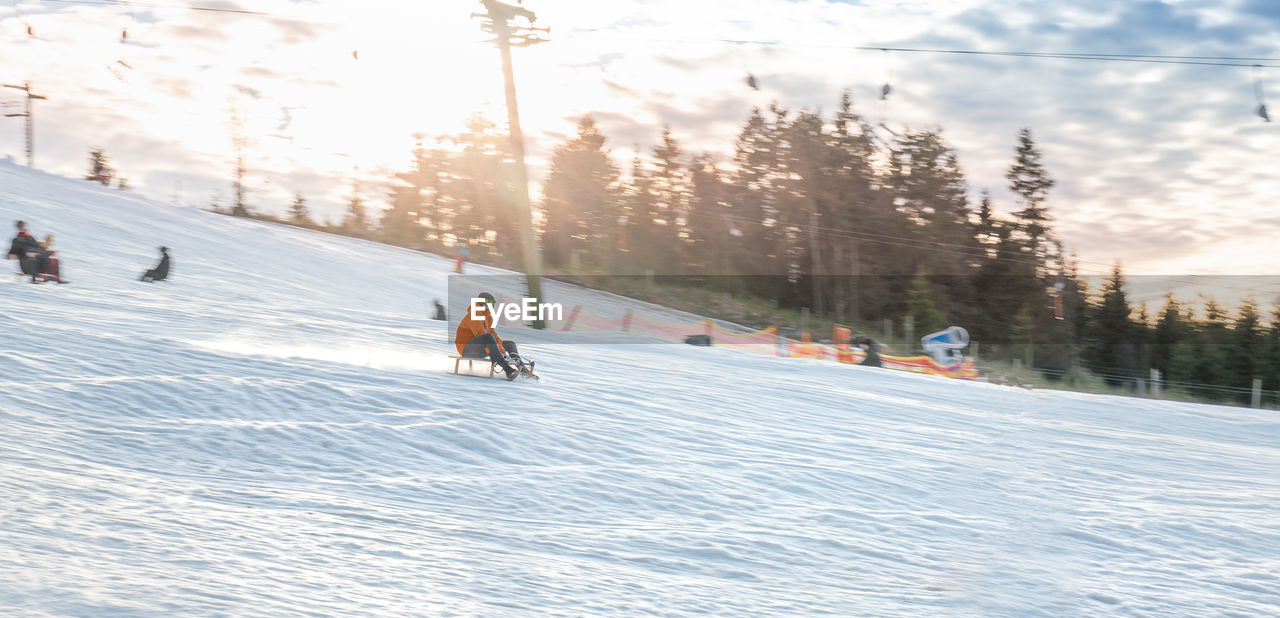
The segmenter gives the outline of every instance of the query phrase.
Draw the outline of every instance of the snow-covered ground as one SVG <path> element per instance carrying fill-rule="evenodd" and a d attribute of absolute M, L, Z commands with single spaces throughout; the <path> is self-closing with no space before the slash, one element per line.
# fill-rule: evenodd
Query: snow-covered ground
<path fill-rule="evenodd" d="M 426 320 L 425 302 L 445 295 L 449 263 L 441 258 L 355 240 L 162 205 L 81 181 L 52 177 L 0 162 L 0 223 L 26 218 L 35 234 L 54 233 L 72 285 L 33 285 L 8 274 L 0 285 L 0 615 L 813 615 L 1275 615 L 1280 612 L 1280 418 L 1273 412 L 1010 388 L 836 364 L 677 345 L 569 345 L 560 334 L 512 330 L 546 378 L 539 384 L 446 376 L 450 346 L 444 325 Z M 149 285 L 136 280 L 162 243 L 174 248 L 174 281 Z M 561 302 L 594 302 L 592 294 L 558 288 Z"/>

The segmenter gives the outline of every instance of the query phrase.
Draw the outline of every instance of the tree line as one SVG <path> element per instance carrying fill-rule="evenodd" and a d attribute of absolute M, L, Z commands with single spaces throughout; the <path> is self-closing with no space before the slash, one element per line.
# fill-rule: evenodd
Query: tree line
<path fill-rule="evenodd" d="M 1265 321 L 1255 303 L 1246 303 L 1234 317 L 1211 300 L 1205 303 L 1203 319 L 1171 297 L 1154 321 L 1126 299 L 1123 273 L 1118 266 L 1100 293 L 1091 294 L 1055 231 L 1048 201 L 1055 183 L 1029 128 L 1015 134 L 1005 177 L 1015 202 L 998 209 L 986 188 L 975 193 L 960 164 L 959 154 L 940 127 L 893 132 L 860 116 L 846 92 L 831 114 L 773 106 L 752 110 L 738 131 L 729 160 L 689 150 L 665 127 L 653 148 L 620 166 L 591 115 L 581 118 L 575 134 L 554 148 L 534 218 L 549 275 L 568 278 L 592 276 L 591 284 L 608 289 L 611 278 L 655 273 L 678 285 L 771 301 L 781 308 L 807 308 L 814 317 L 848 324 L 874 335 L 891 322 L 891 336 L 921 335 L 955 324 L 964 326 L 990 359 L 1025 359 L 1056 377 L 1088 371 L 1118 385 L 1159 369 L 1168 381 L 1242 388 L 1259 376 L 1270 390 L 1280 388 L 1280 315 Z M 521 241 L 513 198 L 513 161 L 504 130 L 476 115 L 459 134 L 417 138 L 408 166 L 389 183 L 390 208 L 373 214 L 354 192 L 343 221 L 327 230 L 449 255 L 465 244 L 472 260 L 521 269 Z M 283 222 L 315 227 L 299 194 Z"/>

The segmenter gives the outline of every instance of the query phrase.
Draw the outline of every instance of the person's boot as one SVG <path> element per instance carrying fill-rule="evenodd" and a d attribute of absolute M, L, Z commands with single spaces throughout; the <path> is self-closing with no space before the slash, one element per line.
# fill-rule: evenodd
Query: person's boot
<path fill-rule="evenodd" d="M 507 381 L 511 381 L 520 375 L 520 371 L 512 367 L 509 364 L 502 367 L 505 373 L 506 379 Z"/>

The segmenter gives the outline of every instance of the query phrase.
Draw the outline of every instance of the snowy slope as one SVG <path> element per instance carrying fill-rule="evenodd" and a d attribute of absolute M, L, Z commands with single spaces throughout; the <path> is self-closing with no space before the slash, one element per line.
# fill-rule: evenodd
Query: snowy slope
<path fill-rule="evenodd" d="M 36 285 L 6 275 L 0 286 L 0 615 L 544 615 L 659 614 L 814 615 L 1275 615 L 1280 609 L 1280 418 L 1269 412 L 1055 392 L 1035 392 L 817 361 L 775 358 L 680 345 L 567 345 L 557 333 L 512 332 L 548 378 L 541 384 L 464 379 L 443 373 L 451 349 L 444 326 L 425 320 L 424 302 L 446 295 L 447 260 L 371 243 L 178 208 L 0 163 L 0 224 L 24 217 L 36 234 L 55 233 L 72 286 Z M 174 282 L 150 285 L 135 281 L 162 243 L 174 248 Z M 591 296 L 560 289 L 563 303 Z"/>

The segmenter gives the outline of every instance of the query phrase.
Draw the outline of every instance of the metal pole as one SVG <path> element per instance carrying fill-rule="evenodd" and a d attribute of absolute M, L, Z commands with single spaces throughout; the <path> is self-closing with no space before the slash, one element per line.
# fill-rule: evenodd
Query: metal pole
<path fill-rule="evenodd" d="M 1261 408 L 1261 390 L 1262 380 L 1259 378 L 1254 378 L 1252 382 L 1252 387 L 1251 408 Z"/>
<path fill-rule="evenodd" d="M 4 84 L 5 87 L 21 90 L 26 94 L 25 108 L 25 112 L 21 114 L 6 114 L 7 117 L 26 117 L 25 129 L 26 151 L 29 167 L 34 167 L 34 139 L 33 116 L 33 106 L 32 101 L 38 99 L 44 101 L 47 97 L 41 95 L 31 94 L 30 82 L 24 82 L 23 86 L 8 84 Z"/>
<path fill-rule="evenodd" d="M 533 226 L 532 209 L 528 191 L 528 179 L 525 158 L 524 139 L 520 123 L 510 48 L 513 31 L 505 15 L 498 14 L 497 8 L 501 8 L 501 4 L 496 2 L 484 2 L 485 6 L 491 11 L 485 16 L 491 19 L 492 32 L 500 52 L 503 68 L 506 104 L 508 115 L 512 155 L 515 160 L 515 181 L 517 185 L 514 197 L 521 231 L 524 241 L 524 256 L 528 293 L 537 305 L 542 301 L 541 277 L 542 268 L 540 252 Z M 534 329 L 545 329 L 545 323 L 540 317 L 531 324 Z"/>

